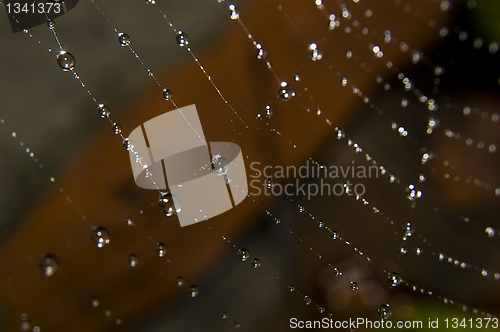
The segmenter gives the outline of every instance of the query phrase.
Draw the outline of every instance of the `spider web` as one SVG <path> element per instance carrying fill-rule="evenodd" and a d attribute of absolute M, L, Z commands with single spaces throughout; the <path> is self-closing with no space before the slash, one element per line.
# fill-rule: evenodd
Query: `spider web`
<path fill-rule="evenodd" d="M 228 3 L 190 1 L 149 5 L 144 2 L 83 2 L 56 21 L 56 31 L 63 48 L 75 56 L 77 79 L 59 69 L 54 58 L 57 48 L 51 31 L 42 25 L 24 33 L 8 34 L 7 19 L 2 17 L 2 78 L 2 169 L 5 175 L 2 205 L 5 257 L 3 284 L 4 329 L 49 330 L 84 322 L 97 330 L 216 331 L 237 327 L 248 330 L 287 330 L 292 316 L 304 320 L 364 318 L 379 320 L 378 307 L 388 302 L 392 312 L 391 321 L 489 317 L 498 313 L 498 238 L 496 234 L 499 190 L 497 145 L 498 139 L 498 44 L 477 25 L 476 14 L 488 4 L 480 1 L 388 2 L 386 7 L 362 0 L 296 4 L 278 3 L 253 5 L 235 2 L 236 10 L 228 11 Z M 136 126 L 175 107 L 163 99 L 158 85 L 172 90 L 176 106 L 197 105 L 207 138 L 238 143 L 245 155 L 248 181 L 255 172 L 249 164 L 259 162 L 258 168 L 285 166 L 376 166 L 378 174 L 370 179 L 349 178 L 364 185 L 366 192 L 360 198 L 353 195 L 256 195 L 253 187 L 245 202 L 219 217 L 185 228 L 177 227 L 175 217 L 165 218 L 157 208 L 157 192 L 135 189 L 131 175 L 118 189 L 106 187 L 124 201 L 118 206 L 112 197 L 97 202 L 89 198 L 98 192 L 99 181 L 113 179 L 116 168 L 128 168 L 128 155 L 107 124 L 101 124 L 92 97 L 110 107 L 112 120 Z M 46 278 L 37 269 L 37 256 L 50 251 L 59 258 L 60 272 Z M 88 235 L 89 226 L 105 226 L 111 234 L 109 246 L 97 250 Z M 80 175 L 90 182 L 75 193 L 75 170 L 88 161 L 91 170 L 102 164 L 103 171 Z M 280 81 L 286 81 L 297 94 L 286 102 L 277 96 Z M 37 201 L 46 195 L 69 213 L 44 210 Z M 192 55 L 177 44 L 173 28 L 187 32 Z M 134 54 L 119 46 L 115 34 L 120 30 L 129 34 Z M 297 180 L 272 174 L 268 183 L 275 189 Z M 164 242 L 168 247 L 166 257 L 156 258 L 155 243 Z M 397 272 L 403 280 L 397 287 L 390 287 L 388 273 Z M 53 220 L 53 224 L 36 222 L 37 216 L 26 212 L 26 206 L 43 213 L 39 220 Z M 306 177 L 301 184 L 321 186 L 321 178 Z M 130 254 L 137 254 L 139 267 L 126 266 Z M 237 251 L 248 248 L 250 258 L 243 262 Z M 346 179 L 327 179 L 331 185 L 344 184 Z M 100 146 L 115 153 L 90 152 Z M 267 177 L 256 178 L 264 191 Z M 174 286 L 181 275 L 186 281 L 181 287 Z M 29 230 L 47 229 L 33 237 Z M 76 257 L 82 260 L 78 265 L 68 263 Z M 266 51 L 260 60 L 258 44 Z M 200 291 L 193 299 L 191 285 Z M 99 299 L 99 305 L 92 309 L 92 299 Z M 266 105 L 272 109 L 272 116 L 266 116 Z M 138 114 L 153 104 L 156 109 Z M 254 269 L 255 257 L 262 264 Z M 135 226 L 126 225 L 129 216 Z"/>

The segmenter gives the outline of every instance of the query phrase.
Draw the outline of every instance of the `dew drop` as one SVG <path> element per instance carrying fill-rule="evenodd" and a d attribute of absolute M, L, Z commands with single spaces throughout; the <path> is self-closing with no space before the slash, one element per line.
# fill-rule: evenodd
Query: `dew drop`
<path fill-rule="evenodd" d="M 221 314 L 223 320 L 224 319 L 225 320 L 226 318 L 227 320 L 229 316 L 228 315 L 224 310 Z"/>
<path fill-rule="evenodd" d="M 267 178 L 269 179 L 266 179 L 264 183 L 266 188 L 270 189 L 271 187 L 272 189 L 273 183 L 273 182 L 271 178 Z"/>
<path fill-rule="evenodd" d="M 358 282 L 352 282 L 351 281 L 350 286 L 352 290 L 358 290 L 359 288 L 358 284 L 356 283 Z"/>
<path fill-rule="evenodd" d="M 422 248 L 419 247 L 415 248 L 415 254 L 417 255 L 421 255 L 422 250 L 420 249 Z"/>
<path fill-rule="evenodd" d="M 110 236 L 109 232 L 106 228 L 102 227 L 92 227 L 91 230 L 90 236 L 92 241 L 98 248 L 102 248 L 106 245 L 110 243 Z"/>
<path fill-rule="evenodd" d="M 99 104 L 98 107 L 99 114 L 101 118 L 105 118 L 109 117 L 110 113 L 109 109 L 106 105 L 102 104 Z"/>
<path fill-rule="evenodd" d="M 231 13 L 230 14 L 230 18 L 233 20 L 237 20 L 239 17 L 239 15 L 237 11 L 236 10 L 236 6 L 235 8 L 234 4 L 230 4 L 229 7 Z"/>
<path fill-rule="evenodd" d="M 262 59 L 266 57 L 267 53 L 260 43 L 256 44 L 256 47 L 257 59 Z"/>
<path fill-rule="evenodd" d="M 322 314 L 326 311 L 325 307 L 321 306 L 317 306 L 319 312 Z"/>
<path fill-rule="evenodd" d="M 163 257 L 166 255 L 167 249 L 166 245 L 163 243 L 157 243 L 155 248 L 156 254 L 157 252 L 158 257 L 162 258 Z"/>
<path fill-rule="evenodd" d="M 259 259 L 257 258 L 252 259 L 252 262 L 251 262 L 255 269 L 256 268 L 257 268 L 261 266 L 261 263 Z"/>
<path fill-rule="evenodd" d="M 317 224 L 319 228 L 323 228 L 324 226 L 324 222 L 321 220 L 320 219 L 317 223 Z"/>
<path fill-rule="evenodd" d="M 240 326 L 241 326 L 239 322 L 234 322 L 233 324 L 234 328 L 240 328 Z"/>
<path fill-rule="evenodd" d="M 275 222 L 277 225 L 281 223 L 281 220 L 279 218 L 275 218 Z"/>
<path fill-rule="evenodd" d="M 294 77 L 294 81 L 299 82 L 300 80 L 301 79 L 299 74 L 295 74 Z"/>
<path fill-rule="evenodd" d="M 295 93 L 290 85 L 286 82 L 281 82 L 280 88 L 278 92 L 278 95 L 282 100 L 287 101 L 291 99 L 291 98 L 295 96 Z"/>
<path fill-rule="evenodd" d="M 397 286 L 402 282 L 402 278 L 400 274 L 396 272 L 392 272 L 388 274 L 388 279 L 389 283 L 392 287 L 396 287 Z"/>
<path fill-rule="evenodd" d="M 27 314 L 25 313 L 24 313 L 20 315 L 20 320 L 19 331 L 26 332 L 31 330 L 31 323 Z"/>
<path fill-rule="evenodd" d="M 273 115 L 273 111 L 269 105 L 266 106 L 264 111 L 266 116 L 270 118 Z"/>
<path fill-rule="evenodd" d="M 318 48 L 316 43 L 311 43 L 309 46 L 309 56 L 312 61 L 317 61 L 322 59 L 322 54 Z"/>
<path fill-rule="evenodd" d="M 122 131 L 121 125 L 117 123 L 113 123 L 113 130 L 114 134 L 119 135 Z"/>
<path fill-rule="evenodd" d="M 443 67 L 438 65 L 434 67 L 434 74 L 435 76 L 439 76 L 443 75 L 445 71 Z"/>
<path fill-rule="evenodd" d="M 63 51 L 61 51 L 57 56 L 57 62 L 60 67 L 63 71 L 71 71 L 75 67 L 76 61 L 73 55 L 70 53 Z"/>
<path fill-rule="evenodd" d="M 310 305 L 312 302 L 311 298 L 308 296 L 304 296 L 304 297 L 303 299 L 306 304 L 306 305 Z"/>
<path fill-rule="evenodd" d="M 176 278 L 176 285 L 179 287 L 183 286 L 185 283 L 184 279 L 182 278 L 184 277 L 179 276 L 177 277 Z"/>
<path fill-rule="evenodd" d="M 93 296 L 91 299 L 91 304 L 93 308 L 98 308 L 100 305 L 100 300 L 97 296 Z"/>
<path fill-rule="evenodd" d="M 199 293 L 199 289 L 195 285 L 191 285 L 188 289 L 188 291 L 190 295 L 192 298 L 196 297 Z"/>
<path fill-rule="evenodd" d="M 343 76 L 345 77 L 342 77 L 341 82 L 342 86 L 347 86 L 348 81 L 347 77 Z"/>
<path fill-rule="evenodd" d="M 130 39 L 128 35 L 122 32 L 119 32 L 118 35 L 118 40 L 121 46 L 128 46 L 130 43 Z"/>
<path fill-rule="evenodd" d="M 305 209 L 303 205 L 299 205 L 297 206 L 300 213 L 306 212 L 305 211 Z"/>
<path fill-rule="evenodd" d="M 146 0 L 147 3 L 153 5 L 156 3 L 155 0 Z"/>
<path fill-rule="evenodd" d="M 176 38 L 176 40 L 179 45 L 179 46 L 183 47 L 189 44 L 188 38 L 187 34 L 179 30 L 177 33 Z"/>
<path fill-rule="evenodd" d="M 127 225 L 129 226 L 133 226 L 135 225 L 132 218 L 130 217 L 129 217 L 125 219 Z"/>
<path fill-rule="evenodd" d="M 339 237 L 337 232 L 336 231 L 332 231 L 331 233 L 332 237 L 333 240 L 337 240 Z"/>
<path fill-rule="evenodd" d="M 218 176 L 222 176 L 226 175 L 229 169 L 229 161 L 225 158 L 218 154 L 217 154 L 213 157 L 211 165 L 212 169 Z"/>
<path fill-rule="evenodd" d="M 55 274 L 57 271 L 59 267 L 59 262 L 58 258 L 54 255 L 50 253 L 46 253 L 41 255 L 38 257 L 38 266 L 39 268 L 45 276 L 49 277 Z"/>
<path fill-rule="evenodd" d="M 52 30 L 53 29 L 55 28 L 55 21 L 50 19 L 47 22 L 47 27 Z"/>
<path fill-rule="evenodd" d="M 289 285 L 288 288 L 291 293 L 294 292 L 295 292 L 295 287 L 293 285 Z"/>
<path fill-rule="evenodd" d="M 238 255 L 241 259 L 242 261 L 246 261 L 249 257 L 249 251 L 247 249 L 243 248 L 238 251 Z"/>
<path fill-rule="evenodd" d="M 162 93 L 164 99 L 166 100 L 170 100 L 172 96 L 172 91 L 168 89 L 164 89 Z"/>
<path fill-rule="evenodd" d="M 169 192 L 160 192 L 158 201 L 161 211 L 168 217 L 172 216 L 180 212 L 181 210 L 181 201 L 176 195 Z"/>
<path fill-rule="evenodd" d="M 130 267 L 136 267 L 138 265 L 139 261 L 138 256 L 134 254 L 130 254 L 127 259 L 127 261 Z"/>
<path fill-rule="evenodd" d="M 487 227 L 485 230 L 486 233 L 489 238 L 493 238 L 496 234 L 496 233 L 495 229 L 491 227 Z"/>
<path fill-rule="evenodd" d="M 379 316 L 383 319 L 387 319 L 392 316 L 392 311 L 389 304 L 382 304 L 378 306 L 378 312 Z"/>
<path fill-rule="evenodd" d="M 123 141 L 123 146 L 124 146 L 126 150 L 130 150 L 134 148 L 133 142 L 129 138 L 125 138 Z"/>

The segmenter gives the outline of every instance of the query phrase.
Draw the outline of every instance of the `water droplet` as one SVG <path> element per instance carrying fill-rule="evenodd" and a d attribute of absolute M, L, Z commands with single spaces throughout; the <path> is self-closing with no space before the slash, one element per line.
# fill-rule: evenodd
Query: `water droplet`
<path fill-rule="evenodd" d="M 113 123 L 113 130 L 114 134 L 118 134 L 117 135 L 121 133 L 122 130 L 121 125 L 120 125 L 117 123 Z"/>
<path fill-rule="evenodd" d="M 266 188 L 270 189 L 271 187 L 272 189 L 273 183 L 273 182 L 271 178 L 269 178 L 265 180 L 265 184 Z"/>
<path fill-rule="evenodd" d="M 165 256 L 167 251 L 167 248 L 165 244 L 163 243 L 157 243 L 155 248 L 156 252 L 160 258 Z"/>
<path fill-rule="evenodd" d="M 179 287 L 183 286 L 185 283 L 184 279 L 182 278 L 184 277 L 179 276 L 177 277 L 176 278 L 176 285 Z"/>
<path fill-rule="evenodd" d="M 402 278 L 400 274 L 396 272 L 392 272 L 388 274 L 388 279 L 389 283 L 392 287 L 396 287 L 397 286 L 402 282 Z"/>
<path fill-rule="evenodd" d="M 133 141 L 128 138 L 125 138 L 123 141 L 123 146 L 124 146 L 126 150 L 130 150 L 134 148 Z"/>
<path fill-rule="evenodd" d="M 415 254 L 417 255 L 421 255 L 422 250 L 420 249 L 422 248 L 419 247 L 415 248 Z"/>
<path fill-rule="evenodd" d="M 300 75 L 299 74 L 295 74 L 294 77 L 294 81 L 299 82 L 300 80 Z"/>
<path fill-rule="evenodd" d="M 225 158 L 221 156 L 217 154 L 213 157 L 211 165 L 212 169 L 217 175 L 222 176 L 226 175 L 229 169 L 229 161 Z"/>
<path fill-rule="evenodd" d="M 180 212 L 181 210 L 181 202 L 180 200 L 176 195 L 169 192 L 160 192 L 158 202 L 159 202 L 159 206 L 162 212 L 168 217 L 172 216 Z"/>
<path fill-rule="evenodd" d="M 119 32 L 118 35 L 118 39 L 121 46 L 128 46 L 130 43 L 130 39 L 128 35 L 122 32 Z"/>
<path fill-rule="evenodd" d="M 382 304 L 378 306 L 378 313 L 380 317 L 384 319 L 388 319 L 392 315 L 392 311 L 389 304 Z"/>
<path fill-rule="evenodd" d="M 74 66 L 75 68 L 76 61 L 73 55 L 70 53 L 63 51 L 61 51 L 57 56 L 57 62 L 60 67 L 63 71 L 68 71 L 73 70 Z"/>
<path fill-rule="evenodd" d="M 322 315 L 326 310 L 323 306 L 317 306 L 318 310 Z"/>
<path fill-rule="evenodd" d="M 496 233 L 495 229 L 491 227 L 487 227 L 485 230 L 486 233 L 489 238 L 493 238 L 496 234 Z"/>
<path fill-rule="evenodd" d="M 224 319 L 228 319 L 229 316 L 228 315 L 224 310 L 221 314 L 223 320 Z"/>
<path fill-rule="evenodd" d="M 139 261 L 138 256 L 134 254 L 130 254 L 127 259 L 127 261 L 130 267 L 136 267 L 138 265 Z"/>
<path fill-rule="evenodd" d="M 109 117 L 110 113 L 109 109 L 106 105 L 102 104 L 99 104 L 98 106 L 98 110 L 101 118 L 105 118 Z"/>
<path fill-rule="evenodd" d="M 31 323 L 27 314 L 25 313 L 24 313 L 20 315 L 20 320 L 19 331 L 25 332 L 32 331 L 31 328 Z"/>
<path fill-rule="evenodd" d="M 281 223 L 281 220 L 279 218 L 275 218 L 275 222 L 277 225 Z"/>
<path fill-rule="evenodd" d="M 47 27 L 52 30 L 53 29 L 55 28 L 55 21 L 50 19 L 47 22 Z"/>
<path fill-rule="evenodd" d="M 91 299 L 91 304 L 93 308 L 98 308 L 100 305 L 100 300 L 97 296 L 93 296 Z"/>
<path fill-rule="evenodd" d="M 234 5 L 232 4 L 228 6 L 230 7 L 229 8 L 231 12 L 230 14 L 230 18 L 233 20 L 237 20 L 239 18 L 239 14 L 238 14 Z"/>
<path fill-rule="evenodd" d="M 318 48 L 316 43 L 311 43 L 309 46 L 309 56 L 313 61 L 317 61 L 321 59 L 322 59 L 322 54 Z"/>
<path fill-rule="evenodd" d="M 155 0 L 146 0 L 147 3 L 153 5 L 156 3 Z"/>
<path fill-rule="evenodd" d="M 240 326 L 241 326 L 239 322 L 234 322 L 233 324 L 234 328 L 240 328 Z"/>
<path fill-rule="evenodd" d="M 336 231 L 332 231 L 331 233 L 333 240 L 337 240 L 338 238 L 339 237 L 337 232 Z"/>
<path fill-rule="evenodd" d="M 129 217 L 125 219 L 126 222 L 128 226 L 133 226 L 135 225 L 132 218 Z"/>
<path fill-rule="evenodd" d="M 295 292 L 295 287 L 293 285 L 289 285 L 288 288 L 290 292 Z"/>
<path fill-rule="evenodd" d="M 324 227 L 324 222 L 321 220 L 320 219 L 317 223 L 318 227 L 320 228 Z"/>
<path fill-rule="evenodd" d="M 110 243 L 110 236 L 109 232 L 106 228 L 102 227 L 92 227 L 91 230 L 91 239 L 94 244 L 99 248 L 101 248 Z"/>
<path fill-rule="evenodd" d="M 280 88 L 278 92 L 278 95 L 282 100 L 287 101 L 291 99 L 291 98 L 295 96 L 295 93 L 290 85 L 286 82 L 281 82 Z"/>
<path fill-rule="evenodd" d="M 358 282 L 352 282 L 351 281 L 350 286 L 352 290 L 358 290 L 359 288 L 358 284 L 356 283 Z"/>
<path fill-rule="evenodd" d="M 306 305 L 310 305 L 312 302 L 311 298 L 308 296 L 304 296 L 304 297 L 303 299 L 306 304 Z"/>
<path fill-rule="evenodd" d="M 246 261 L 249 257 L 249 251 L 247 249 L 243 248 L 238 251 L 238 255 L 241 259 L 242 261 Z"/>
<path fill-rule="evenodd" d="M 271 117 L 273 113 L 273 112 L 270 106 L 268 105 L 266 106 L 264 111 L 266 116 L 269 117 Z"/>
<path fill-rule="evenodd" d="M 443 75 L 445 70 L 443 70 L 445 69 L 441 66 L 438 65 L 434 67 L 434 74 L 435 76 L 439 76 Z"/>
<path fill-rule="evenodd" d="M 257 258 L 252 259 L 252 262 L 251 262 L 255 269 L 256 268 L 257 268 L 261 266 L 261 263 L 259 259 Z"/>
<path fill-rule="evenodd" d="M 257 57 L 259 60 L 265 58 L 267 56 L 267 52 L 265 50 L 262 46 L 263 45 L 259 44 L 260 43 L 256 44 Z"/>
<path fill-rule="evenodd" d="M 168 89 L 164 89 L 162 93 L 163 94 L 163 98 L 166 100 L 170 100 L 172 96 L 172 91 Z"/>
<path fill-rule="evenodd" d="M 413 201 L 415 201 L 423 196 L 421 191 L 416 189 L 415 185 L 411 184 L 410 184 L 406 190 L 406 191 L 408 194 L 407 196 L 408 200 Z"/>
<path fill-rule="evenodd" d="M 57 271 L 59 267 L 59 262 L 58 258 L 54 255 L 50 253 L 45 253 L 47 254 L 43 254 L 38 257 L 38 266 L 44 275 L 48 277 L 54 275 Z"/>
<path fill-rule="evenodd" d="M 197 296 L 199 294 L 199 290 L 195 285 L 191 285 L 188 289 L 188 293 L 189 292 L 191 297 L 193 298 Z"/>
<path fill-rule="evenodd" d="M 189 44 L 188 38 L 187 34 L 179 30 L 177 33 L 176 38 L 176 40 L 179 45 L 179 46 L 183 47 Z"/>
<path fill-rule="evenodd" d="M 345 77 L 342 77 L 341 82 L 342 86 L 347 86 L 348 81 L 347 77 L 343 76 Z"/>

